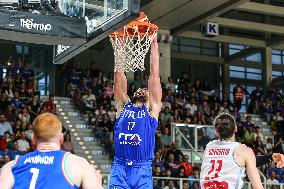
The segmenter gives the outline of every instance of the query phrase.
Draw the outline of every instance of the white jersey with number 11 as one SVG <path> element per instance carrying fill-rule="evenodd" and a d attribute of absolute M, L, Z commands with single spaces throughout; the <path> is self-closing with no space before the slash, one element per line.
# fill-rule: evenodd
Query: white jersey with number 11
<path fill-rule="evenodd" d="M 217 189 L 215 188 L 224 189 L 237 189 L 242 188 L 243 184 L 243 179 L 245 175 L 245 167 L 240 165 L 235 157 L 234 152 L 236 148 L 241 144 L 237 142 L 233 142 L 222 140 L 215 140 L 207 144 L 206 148 L 204 152 L 204 158 L 202 163 L 201 172 L 200 184 L 203 189 Z"/>

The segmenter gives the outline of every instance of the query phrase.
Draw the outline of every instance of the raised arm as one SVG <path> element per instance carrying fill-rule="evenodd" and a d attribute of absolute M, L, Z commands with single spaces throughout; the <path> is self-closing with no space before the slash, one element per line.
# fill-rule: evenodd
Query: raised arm
<path fill-rule="evenodd" d="M 162 91 L 160 79 L 159 59 L 159 53 L 158 49 L 157 36 L 152 43 L 151 46 L 150 66 L 150 74 L 148 82 L 149 100 L 149 107 L 151 115 L 158 120 L 159 115 L 161 108 Z"/>
<path fill-rule="evenodd" d="M 125 75 L 124 72 L 119 71 L 115 71 L 117 72 L 114 72 L 114 86 L 113 91 L 114 89 L 114 94 L 115 104 L 117 109 L 117 113 L 116 116 L 118 117 L 123 108 L 123 107 L 125 104 L 129 99 L 128 95 L 127 94 L 127 80 Z"/>

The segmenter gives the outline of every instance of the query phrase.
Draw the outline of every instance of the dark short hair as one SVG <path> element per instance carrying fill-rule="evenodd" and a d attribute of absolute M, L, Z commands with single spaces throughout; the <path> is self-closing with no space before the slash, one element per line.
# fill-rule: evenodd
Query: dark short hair
<path fill-rule="evenodd" d="M 218 134 L 220 139 L 228 139 L 233 136 L 233 135 L 235 131 L 236 124 L 235 120 L 232 115 L 226 112 L 222 112 L 215 118 L 214 123 L 215 128 Z"/>

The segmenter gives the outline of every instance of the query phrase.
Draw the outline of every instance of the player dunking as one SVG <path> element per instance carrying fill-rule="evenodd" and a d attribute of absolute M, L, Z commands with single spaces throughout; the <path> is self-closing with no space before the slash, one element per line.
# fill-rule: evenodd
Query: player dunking
<path fill-rule="evenodd" d="M 157 39 L 155 39 L 151 45 L 150 70 L 150 76 L 148 82 L 148 89 L 138 89 L 131 100 L 127 95 L 127 80 L 125 74 L 119 71 L 115 71 L 114 93 L 117 110 L 117 120 L 115 124 L 114 133 L 115 155 L 110 177 L 110 189 L 149 189 L 153 188 L 152 173 L 152 160 L 154 157 L 155 137 L 155 133 L 158 126 L 158 118 L 161 108 L 162 88 L 161 90 L 159 67 L 159 56 Z"/>
<path fill-rule="evenodd" d="M 74 189 L 78 188 L 91 189 L 102 189 L 101 181 L 101 177 L 96 171 L 86 160 L 82 158 L 67 152 L 61 151 L 60 147 L 63 141 L 62 125 L 57 116 L 49 113 L 43 113 L 36 118 L 33 124 L 33 143 L 37 146 L 35 151 L 19 157 L 15 160 L 8 163 L 2 168 L 0 178 L 0 189 L 33 189 L 37 188 L 44 189 Z"/>
<path fill-rule="evenodd" d="M 201 185 L 203 189 L 210 189 L 214 188 L 225 189 L 242 188 L 243 184 L 243 179 L 245 175 L 244 171 L 246 170 L 251 183 L 254 189 L 262 189 L 263 187 L 261 183 L 260 176 L 256 167 L 256 159 L 254 154 L 252 150 L 246 146 L 235 141 L 235 133 L 237 129 L 234 118 L 228 113 L 220 113 L 215 119 L 214 125 L 219 139 L 211 142 L 207 145 L 204 154 L 204 159 L 202 163 L 201 172 Z"/>

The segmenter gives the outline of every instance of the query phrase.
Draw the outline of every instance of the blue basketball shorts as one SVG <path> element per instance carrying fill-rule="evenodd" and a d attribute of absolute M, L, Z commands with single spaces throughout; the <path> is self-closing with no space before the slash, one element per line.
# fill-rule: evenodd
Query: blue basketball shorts
<path fill-rule="evenodd" d="M 126 160 L 119 158 L 115 157 L 110 174 L 109 189 L 153 189 L 152 168 L 152 161 L 134 161 Z"/>

